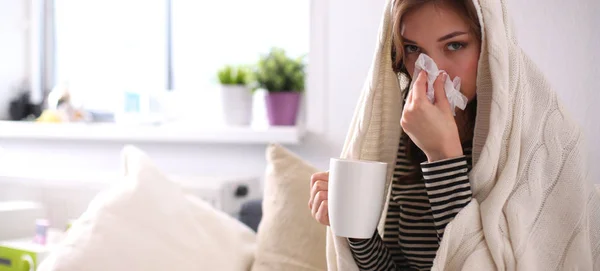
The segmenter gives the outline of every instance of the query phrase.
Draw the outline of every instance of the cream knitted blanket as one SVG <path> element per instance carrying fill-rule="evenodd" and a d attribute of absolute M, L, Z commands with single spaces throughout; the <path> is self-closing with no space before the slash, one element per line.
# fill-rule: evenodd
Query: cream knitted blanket
<path fill-rule="evenodd" d="M 585 163 L 586 151 L 580 129 L 564 110 L 545 78 L 518 46 L 510 25 L 504 0 L 474 0 L 484 32 L 478 75 L 478 108 L 473 147 L 474 167 L 469 175 L 474 196 L 472 202 L 460 212 L 448 226 L 434 262 L 434 270 L 600 270 L 600 198 L 588 179 Z M 400 121 L 402 110 L 400 82 L 391 68 L 391 13 L 394 0 L 388 0 L 379 34 L 379 42 L 369 75 L 354 115 L 342 155 L 346 158 L 383 161 L 389 163 L 388 182 L 390 182 L 401 132 Z M 332 236 L 329 229 L 327 246 L 328 270 L 352 271 L 358 270 L 345 239 Z"/>

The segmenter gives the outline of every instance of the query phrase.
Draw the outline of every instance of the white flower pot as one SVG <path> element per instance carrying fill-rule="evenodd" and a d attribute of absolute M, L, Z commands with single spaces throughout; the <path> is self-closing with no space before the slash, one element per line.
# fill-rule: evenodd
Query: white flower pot
<path fill-rule="evenodd" d="M 252 118 L 252 93 L 248 87 L 236 85 L 221 85 L 221 94 L 222 110 L 225 122 L 227 125 L 238 126 L 245 126 L 250 125 Z"/>

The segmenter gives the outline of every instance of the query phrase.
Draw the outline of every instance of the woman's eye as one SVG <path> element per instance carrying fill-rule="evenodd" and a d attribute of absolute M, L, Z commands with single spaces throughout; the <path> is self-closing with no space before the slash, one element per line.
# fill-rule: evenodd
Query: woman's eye
<path fill-rule="evenodd" d="M 405 48 L 405 53 L 409 54 L 418 52 L 419 48 L 417 46 L 413 45 L 406 45 Z"/>
<path fill-rule="evenodd" d="M 452 43 L 451 43 L 447 45 L 447 49 L 451 51 L 455 51 L 463 48 L 465 46 L 462 43 L 454 42 Z"/>

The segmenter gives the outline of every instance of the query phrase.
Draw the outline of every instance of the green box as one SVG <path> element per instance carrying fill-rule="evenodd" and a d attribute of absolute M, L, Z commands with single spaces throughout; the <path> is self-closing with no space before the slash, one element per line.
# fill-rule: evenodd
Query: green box
<path fill-rule="evenodd" d="M 35 271 L 39 265 L 48 254 L 49 248 L 43 245 L 33 243 L 32 239 L 5 241 L 0 242 L 0 271 Z"/>

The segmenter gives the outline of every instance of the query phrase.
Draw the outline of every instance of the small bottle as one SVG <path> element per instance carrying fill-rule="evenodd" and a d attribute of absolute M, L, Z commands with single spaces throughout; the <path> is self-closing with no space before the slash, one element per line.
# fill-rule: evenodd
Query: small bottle
<path fill-rule="evenodd" d="M 36 222 L 35 234 L 34 243 L 36 243 L 42 245 L 46 245 L 49 226 L 50 222 L 46 219 L 37 219 Z"/>

